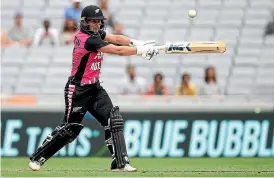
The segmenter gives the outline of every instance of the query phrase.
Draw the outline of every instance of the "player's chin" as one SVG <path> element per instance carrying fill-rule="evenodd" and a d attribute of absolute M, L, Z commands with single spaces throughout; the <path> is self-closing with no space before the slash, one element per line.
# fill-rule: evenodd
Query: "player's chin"
<path fill-rule="evenodd" d="M 99 32 L 99 28 L 95 27 L 90 30 L 94 33 L 98 33 Z"/>

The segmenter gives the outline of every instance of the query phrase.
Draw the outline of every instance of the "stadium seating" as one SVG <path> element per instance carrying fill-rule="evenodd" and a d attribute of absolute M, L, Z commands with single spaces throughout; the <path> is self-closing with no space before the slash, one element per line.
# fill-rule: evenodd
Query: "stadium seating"
<path fill-rule="evenodd" d="M 219 84 L 224 88 L 225 94 L 231 95 L 238 94 L 274 94 L 274 37 L 263 37 L 264 27 L 271 18 L 271 11 L 269 7 L 273 7 L 274 0 L 198 0 L 194 1 L 182 0 L 173 0 L 169 1 L 161 0 L 110 0 L 110 7 L 115 14 L 116 19 L 124 25 L 124 33 L 132 38 L 147 39 L 155 39 L 159 44 L 168 41 L 199 40 L 223 40 L 227 42 L 228 47 L 225 54 L 193 55 L 160 55 L 152 61 L 146 61 L 139 57 L 119 57 L 105 54 L 105 59 L 103 64 L 101 80 L 110 93 L 117 94 L 119 86 L 113 81 L 118 81 L 125 76 L 125 67 L 129 62 L 137 66 L 137 74 L 146 78 L 152 83 L 153 73 L 160 72 L 164 74 L 166 83 L 173 94 L 183 72 L 189 72 L 193 77 L 193 81 L 198 87 L 203 81 L 205 67 L 212 65 L 216 67 Z M 56 48 L 44 46 L 37 49 L 13 48 L 2 49 L 2 93 L 39 94 L 62 94 L 65 83 L 70 71 L 72 46 L 63 46 Z M 23 10 L 25 26 L 32 26 L 34 31 L 42 23 L 41 19 L 47 17 L 51 19 L 54 27 L 62 29 L 64 7 L 70 5 L 70 1 L 66 0 L 2 0 L 1 18 L 2 28 L 8 30 L 14 22 L 11 18 L 17 9 Z M 199 16 L 190 20 L 186 12 L 191 8 L 195 8 Z M 96 2 L 95 0 L 84 0 L 85 5 Z"/>

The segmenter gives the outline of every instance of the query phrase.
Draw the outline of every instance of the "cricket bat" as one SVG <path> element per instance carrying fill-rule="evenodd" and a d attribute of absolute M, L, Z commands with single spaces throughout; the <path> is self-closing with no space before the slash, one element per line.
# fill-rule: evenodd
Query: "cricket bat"
<path fill-rule="evenodd" d="M 191 41 L 189 42 L 181 42 L 167 43 L 164 45 L 160 46 L 156 46 L 158 50 L 164 51 L 167 54 L 183 54 L 202 53 L 224 53 L 226 50 L 226 43 L 223 41 Z"/>

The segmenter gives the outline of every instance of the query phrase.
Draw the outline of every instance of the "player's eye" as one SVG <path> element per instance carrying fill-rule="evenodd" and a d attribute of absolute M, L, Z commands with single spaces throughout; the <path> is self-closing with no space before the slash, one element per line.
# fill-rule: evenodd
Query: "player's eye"
<path fill-rule="evenodd" d="M 94 23 L 98 24 L 102 21 L 98 20 L 92 20 L 92 23 Z"/>

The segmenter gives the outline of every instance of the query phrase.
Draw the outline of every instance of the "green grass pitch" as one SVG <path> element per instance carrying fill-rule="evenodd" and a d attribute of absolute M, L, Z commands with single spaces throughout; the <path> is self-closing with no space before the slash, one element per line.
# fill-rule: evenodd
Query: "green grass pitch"
<path fill-rule="evenodd" d="M 111 158 L 95 158 L 91 157 L 85 158 L 58 158 L 54 157 L 45 164 L 39 172 L 33 172 L 28 167 L 28 158 L 1 158 L 1 173 L 2 177 L 81 177 L 123 177 L 121 176 L 130 177 L 191 177 L 195 176 L 208 177 L 250 177 L 254 176 L 259 177 L 266 177 L 264 176 L 274 177 L 274 158 L 132 158 L 131 161 L 132 165 L 138 168 L 138 172 L 134 173 L 111 172 L 109 169 Z"/>

